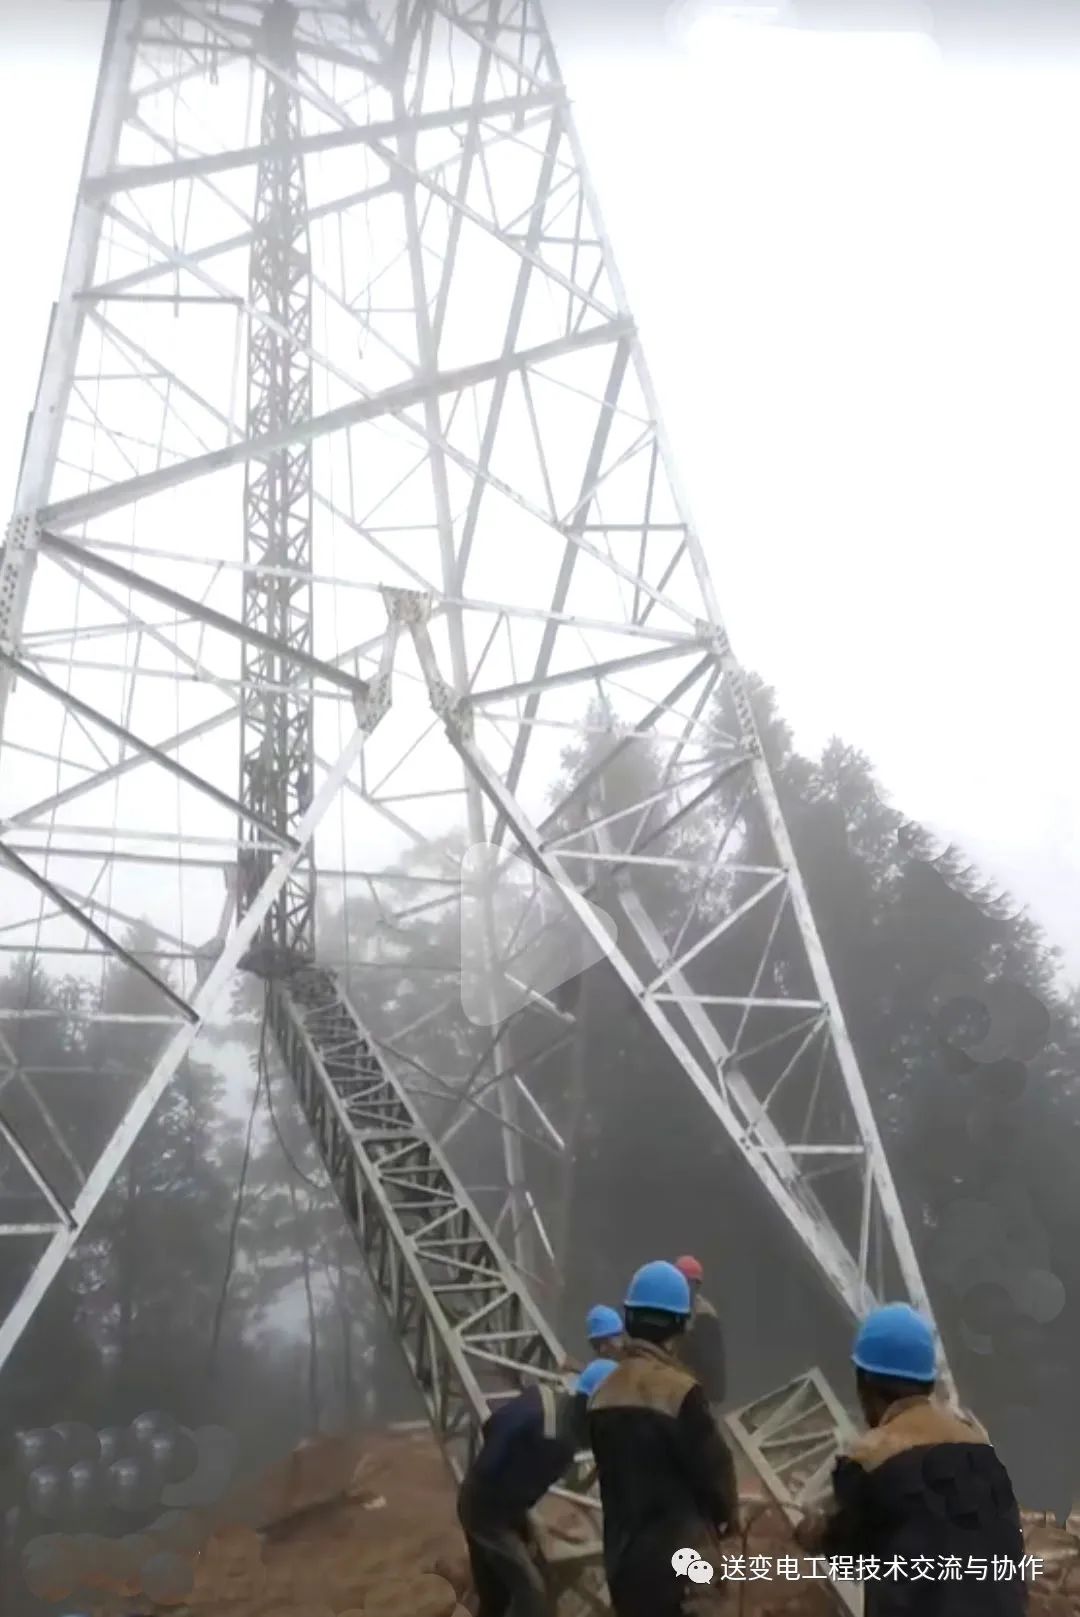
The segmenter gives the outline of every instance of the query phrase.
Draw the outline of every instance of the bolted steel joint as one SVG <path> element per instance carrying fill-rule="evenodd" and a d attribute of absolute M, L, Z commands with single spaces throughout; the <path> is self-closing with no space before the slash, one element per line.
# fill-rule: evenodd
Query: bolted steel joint
<path fill-rule="evenodd" d="M 703 619 L 697 619 L 695 625 L 698 636 L 703 646 L 720 659 L 730 658 L 732 654 L 730 642 L 726 631 L 722 625 Z"/>
<path fill-rule="evenodd" d="M 472 709 L 467 697 L 459 697 L 447 683 L 440 678 L 429 681 L 429 693 L 432 710 L 452 734 L 463 739 L 471 739 L 474 732 L 474 722 Z"/>
<path fill-rule="evenodd" d="M 423 592 L 384 586 L 382 592 L 388 615 L 392 621 L 406 627 L 422 624 L 429 620 L 431 608 L 431 596 Z"/>
<path fill-rule="evenodd" d="M 0 648 L 13 653 L 17 648 L 15 617 L 20 585 L 30 555 L 37 547 L 39 531 L 36 521 L 31 515 L 24 514 L 13 517 L 8 527 L 4 545 L 0 552 Z"/>
<path fill-rule="evenodd" d="M 391 682 L 388 674 L 380 672 L 370 679 L 365 692 L 354 696 L 353 705 L 358 727 L 370 733 L 386 714 L 391 706 Z"/>

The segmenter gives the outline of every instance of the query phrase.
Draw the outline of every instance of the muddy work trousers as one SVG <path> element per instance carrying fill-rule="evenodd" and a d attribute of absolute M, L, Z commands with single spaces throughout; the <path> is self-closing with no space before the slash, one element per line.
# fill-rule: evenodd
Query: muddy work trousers
<path fill-rule="evenodd" d="M 716 1567 L 720 1565 L 720 1544 L 702 1523 L 684 1523 L 679 1531 L 673 1533 L 669 1525 L 662 1531 L 639 1536 L 627 1543 L 621 1553 L 611 1553 L 613 1548 L 609 1543 L 605 1569 L 614 1617 L 710 1617 L 728 1608 L 724 1583 L 715 1578 L 711 1584 L 695 1584 L 685 1577 L 677 1575 L 671 1563 L 673 1551 L 683 1545 L 696 1546 L 702 1556 Z"/>
<path fill-rule="evenodd" d="M 543 1575 L 532 1555 L 523 1532 L 510 1527 L 483 1526 L 471 1520 L 463 1523 L 474 1584 L 478 1599 L 477 1617 L 550 1617 L 552 1606 Z"/>
<path fill-rule="evenodd" d="M 645 1582 L 618 1577 L 608 1582 L 614 1617 L 715 1617 L 726 1605 L 722 1590 L 713 1585 L 693 1585 L 684 1578 L 676 1578 L 673 1571 L 670 1583 L 659 1584 L 652 1580 Z"/>

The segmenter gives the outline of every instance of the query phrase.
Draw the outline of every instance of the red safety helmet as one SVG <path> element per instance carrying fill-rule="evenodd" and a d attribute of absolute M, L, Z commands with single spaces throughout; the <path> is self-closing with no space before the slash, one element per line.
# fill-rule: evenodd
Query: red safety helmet
<path fill-rule="evenodd" d="M 704 1274 L 702 1264 L 693 1256 L 685 1255 L 676 1259 L 674 1266 L 689 1282 L 702 1283 Z"/>

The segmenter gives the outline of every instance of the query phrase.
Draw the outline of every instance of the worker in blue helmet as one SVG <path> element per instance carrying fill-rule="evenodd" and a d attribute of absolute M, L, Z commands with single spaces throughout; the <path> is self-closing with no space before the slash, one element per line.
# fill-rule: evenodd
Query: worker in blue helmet
<path fill-rule="evenodd" d="M 586 1318 L 586 1335 L 593 1358 L 617 1360 L 621 1355 L 625 1343 L 624 1324 L 622 1317 L 616 1309 L 605 1305 L 596 1305 L 588 1311 Z"/>
<path fill-rule="evenodd" d="M 827 1515 L 806 1517 L 796 1532 L 800 1543 L 811 1555 L 861 1557 L 872 1566 L 899 1565 L 908 1569 L 902 1578 L 871 1574 L 864 1581 L 866 1617 L 968 1617 L 973 1611 L 993 1617 L 1019 1617 L 1026 1607 L 1026 1587 L 1017 1573 L 1007 1579 L 980 1578 L 977 1568 L 1019 1562 L 1024 1552 L 1020 1518 L 1010 1479 L 982 1426 L 935 1397 L 937 1369 L 934 1334 L 928 1322 L 908 1305 L 895 1303 L 873 1310 L 858 1330 L 852 1355 L 858 1396 L 868 1429 L 836 1463 L 832 1480 L 833 1504 Z M 961 1571 L 943 1574 L 945 1564 Z"/>
<path fill-rule="evenodd" d="M 618 1360 L 621 1355 L 625 1340 L 624 1327 L 621 1314 L 615 1309 L 606 1305 L 596 1305 L 588 1310 L 585 1323 L 585 1331 L 591 1358 Z M 560 1365 L 560 1371 L 564 1374 L 568 1387 L 583 1369 L 583 1363 L 568 1356 Z"/>
<path fill-rule="evenodd" d="M 478 1603 L 476 1617 L 549 1617 L 554 1608 L 534 1553 L 528 1513 L 571 1466 L 577 1452 L 588 1444 L 586 1411 L 589 1399 L 616 1368 L 613 1360 L 595 1360 L 580 1373 L 570 1391 L 543 1384 L 532 1385 L 496 1410 L 482 1426 L 482 1444 L 463 1481 L 458 1495 L 458 1514 L 466 1539 Z"/>
<path fill-rule="evenodd" d="M 733 1460 L 699 1383 L 680 1363 L 675 1351 L 693 1310 L 690 1288 L 685 1276 L 671 1263 L 656 1261 L 637 1270 L 626 1293 L 624 1315 L 627 1339 L 622 1358 L 591 1398 L 588 1411 L 590 1443 L 596 1462 L 602 1502 L 605 1571 L 615 1617 L 683 1617 L 712 1610 L 721 1602 L 723 1583 L 698 1584 L 674 1573 L 671 1558 L 688 1545 L 717 1567 L 721 1537 L 736 1529 L 737 1493 Z"/>

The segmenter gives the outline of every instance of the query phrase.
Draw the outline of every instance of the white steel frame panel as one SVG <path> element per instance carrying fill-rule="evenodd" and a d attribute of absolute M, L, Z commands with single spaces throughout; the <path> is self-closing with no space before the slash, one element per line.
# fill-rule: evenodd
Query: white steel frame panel
<path fill-rule="evenodd" d="M 32 1186 L 20 1238 L 50 1242 L 0 1334 L 2 1365 L 152 1108 L 292 870 L 318 847 L 318 867 L 374 894 L 389 924 L 456 903 L 455 828 L 521 856 L 560 887 L 561 920 L 607 948 L 576 872 L 601 870 L 617 886 L 624 927 L 611 965 L 845 1306 L 856 1316 L 885 1288 L 931 1307 L 696 530 L 677 485 L 639 341 L 589 187 L 551 45 L 536 0 L 373 0 L 367 7 L 297 3 L 294 61 L 264 49 L 267 0 L 120 0 L 113 10 L 68 258 L 0 570 L 0 899 L 10 920 L 0 946 L 63 961 L 92 981 L 94 959 L 122 952 L 130 918 L 145 912 L 179 960 L 161 995 L 163 1027 L 182 1016 L 148 1082 L 74 1192 L 64 1186 L 62 1119 L 6 1145 Z M 288 563 L 242 556 L 242 470 L 300 445 L 312 447 L 314 512 L 312 636 L 240 665 L 235 641 L 268 632 L 239 611 L 242 578 L 289 576 Z M 293 100 L 312 244 L 312 327 L 293 331 L 251 292 L 248 257 L 261 229 L 253 192 L 265 154 L 249 127 L 270 89 Z M 241 711 L 259 699 L 311 692 L 315 739 L 311 806 L 284 828 L 234 796 Z M 535 1248 L 547 1239 L 526 1181 L 520 1142 L 564 1139 L 537 1060 L 517 1061 L 507 1026 L 476 1061 L 503 1127 L 506 1205 Z M 236 410 L 256 328 L 303 357 L 311 409 L 249 434 Z M 236 823 L 276 863 L 238 926 L 218 914 L 240 850 Z M 580 733 L 591 696 L 586 775 L 551 800 L 560 748 Z M 402 1048 L 445 1013 L 436 991 L 413 1027 L 371 1026 L 379 1049 Z M 0 1081 L 22 1077 L 17 1027 L 42 1011 L 0 1018 Z M 608 805 L 610 778 L 649 747 L 651 783 Z M 660 913 L 647 878 L 665 868 L 683 882 L 684 914 Z M 386 658 L 402 625 L 392 721 L 372 733 L 385 701 Z M 754 969 L 730 981 L 723 951 L 741 948 Z M 448 1143 L 485 1109 L 475 1105 L 445 1132 Z M 749 857 L 751 822 L 768 852 Z M 533 1260 L 517 1239 L 519 1274 Z"/>

